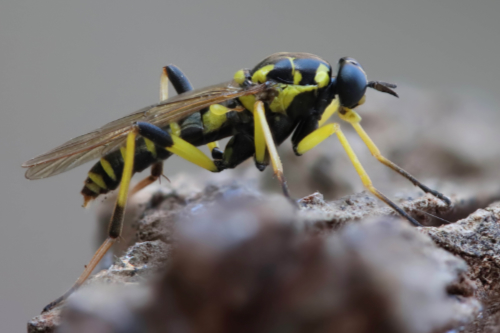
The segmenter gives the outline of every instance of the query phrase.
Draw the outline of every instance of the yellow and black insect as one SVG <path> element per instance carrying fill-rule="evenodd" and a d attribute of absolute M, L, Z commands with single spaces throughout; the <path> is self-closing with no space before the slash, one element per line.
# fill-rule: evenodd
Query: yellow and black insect
<path fill-rule="evenodd" d="M 44 310 L 50 309 L 62 301 L 85 281 L 100 260 L 120 236 L 131 176 L 151 166 L 151 175 L 139 183 L 131 192 L 136 192 L 159 178 L 162 172 L 162 161 L 175 154 L 212 172 L 219 172 L 228 168 L 233 168 L 253 156 L 257 167 L 262 170 L 271 162 L 274 172 L 281 184 L 285 196 L 289 196 L 281 162 L 275 147 L 291 135 L 294 152 L 298 155 L 302 155 L 332 135 L 336 134 L 366 188 L 414 225 L 420 224 L 375 188 L 350 146 L 338 123 L 325 124 L 337 110 L 341 119 L 351 124 L 377 159 L 409 180 L 415 185 L 450 204 L 450 200 L 444 195 L 425 186 L 408 173 L 384 157 L 360 125 L 361 118 L 353 109 L 364 103 L 367 87 L 396 96 L 393 84 L 367 80 L 365 72 L 356 60 L 346 57 L 339 60 L 336 76 L 332 75 L 333 70 L 328 62 L 314 55 L 305 53 L 276 53 L 266 58 L 251 70 L 245 69 L 236 72 L 233 81 L 194 91 L 186 76 L 175 66 L 165 66 L 161 80 L 161 103 L 144 108 L 66 143 L 23 164 L 27 168 L 26 177 L 30 179 L 46 178 L 66 171 L 93 159 L 100 158 L 90 171 L 81 192 L 86 204 L 91 200 L 120 186 L 118 198 L 110 224 L 108 237 L 95 254 L 74 286 L 64 295 L 47 306 Z M 179 95 L 171 98 L 166 95 L 169 80 Z M 219 147 L 217 140 L 231 137 L 223 152 Z M 209 145 L 212 159 L 205 155 L 197 146 Z"/>

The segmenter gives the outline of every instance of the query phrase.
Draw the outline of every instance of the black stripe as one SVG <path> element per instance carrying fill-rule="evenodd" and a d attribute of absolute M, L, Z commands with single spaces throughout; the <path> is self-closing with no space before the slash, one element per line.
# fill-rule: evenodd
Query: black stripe
<path fill-rule="evenodd" d="M 156 144 L 162 147 L 169 147 L 173 145 L 173 141 L 169 133 L 154 125 L 148 123 L 142 122 L 137 122 L 136 125 L 138 129 L 140 135 L 150 140 Z"/>
<path fill-rule="evenodd" d="M 179 94 L 192 90 L 194 89 L 188 79 L 180 69 L 174 65 L 170 65 L 166 67 L 167 73 L 169 80 L 176 91 L 178 95 Z"/>
<path fill-rule="evenodd" d="M 118 205 L 116 205 L 114 210 L 109 229 L 108 233 L 109 237 L 115 239 L 119 237 L 120 237 L 121 232 L 122 228 L 122 224 L 125 208 Z"/>

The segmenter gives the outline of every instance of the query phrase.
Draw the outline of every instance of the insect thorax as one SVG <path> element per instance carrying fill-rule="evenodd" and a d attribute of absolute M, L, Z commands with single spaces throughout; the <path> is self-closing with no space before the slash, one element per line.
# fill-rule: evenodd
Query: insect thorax
<path fill-rule="evenodd" d="M 275 94 L 267 101 L 268 109 L 273 112 L 286 114 L 290 117 L 295 118 L 310 110 L 314 105 L 319 90 L 325 87 L 330 83 L 332 71 L 330 64 L 326 61 L 314 55 L 306 53 L 276 53 L 266 58 L 251 70 L 241 70 L 236 73 L 234 77 L 235 81 L 240 84 L 245 84 L 249 81 L 255 84 L 267 82 L 275 83 Z M 239 99 L 246 109 L 252 110 L 255 100 L 255 96 L 246 96 Z"/>

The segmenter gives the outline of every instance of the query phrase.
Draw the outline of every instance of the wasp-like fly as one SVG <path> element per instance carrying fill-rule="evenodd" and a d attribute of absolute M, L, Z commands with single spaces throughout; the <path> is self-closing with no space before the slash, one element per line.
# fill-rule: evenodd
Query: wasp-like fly
<path fill-rule="evenodd" d="M 420 225 L 417 221 L 376 189 L 367 175 L 337 123 L 326 123 L 337 110 L 341 119 L 351 124 L 376 158 L 381 162 L 408 179 L 415 185 L 450 204 L 450 200 L 439 192 L 429 189 L 408 173 L 384 157 L 360 125 L 361 117 L 353 110 L 365 102 L 365 92 L 368 87 L 398 97 L 394 91 L 395 85 L 377 81 L 368 81 L 364 70 L 356 60 L 346 57 L 339 60 L 336 76 L 328 62 L 315 55 L 304 53 L 276 53 L 266 58 L 252 69 L 244 69 L 236 72 L 232 81 L 198 90 L 194 90 L 185 75 L 175 66 L 165 66 L 161 80 L 161 103 L 146 107 L 120 119 L 109 123 L 94 131 L 71 140 L 56 148 L 23 164 L 27 168 L 26 177 L 30 179 L 46 178 L 66 171 L 91 160 L 100 159 L 91 169 L 81 192 L 86 203 L 120 186 L 118 198 L 110 224 L 108 238 L 97 251 L 76 283 L 67 293 L 47 306 L 46 311 L 63 300 L 83 283 L 103 256 L 120 236 L 131 176 L 151 166 L 151 175 L 139 183 L 131 192 L 136 192 L 159 178 L 162 173 L 162 161 L 175 154 L 209 171 L 216 172 L 235 167 L 252 156 L 258 169 L 263 170 L 270 162 L 285 194 L 289 198 L 287 185 L 276 147 L 290 136 L 295 154 L 302 155 L 335 133 L 366 188 L 414 225 Z M 168 99 L 168 80 L 179 95 Z M 219 147 L 217 140 L 231 137 L 223 152 Z M 208 158 L 197 146 L 208 145 L 212 156 Z"/>

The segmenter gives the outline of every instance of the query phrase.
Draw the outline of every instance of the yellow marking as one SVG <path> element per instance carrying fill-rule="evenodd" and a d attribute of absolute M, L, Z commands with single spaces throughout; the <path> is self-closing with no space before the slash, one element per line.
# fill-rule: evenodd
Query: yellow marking
<path fill-rule="evenodd" d="M 287 58 L 290 62 L 290 64 L 292 72 L 292 76 L 294 75 L 295 71 L 294 57 L 287 57 Z"/>
<path fill-rule="evenodd" d="M 178 123 L 174 122 L 170 124 L 170 125 L 171 132 L 172 134 L 180 137 L 181 135 L 181 129 Z"/>
<path fill-rule="evenodd" d="M 92 191 L 93 192 L 97 194 L 100 194 L 101 190 L 101 188 L 97 185 L 93 183 L 86 183 L 85 186 L 86 187 Z M 84 206 L 86 206 L 86 203 L 84 203 Z"/>
<path fill-rule="evenodd" d="M 270 71 L 274 69 L 274 65 L 266 65 L 255 72 L 252 76 L 251 80 L 255 83 L 263 83 L 267 81 L 267 75 Z"/>
<path fill-rule="evenodd" d="M 372 155 L 379 159 L 383 160 L 387 160 L 381 154 L 380 150 L 378 148 L 364 130 L 359 123 L 351 123 L 354 128 L 365 144 L 366 144 Z M 388 161 L 391 163 L 393 162 Z M 384 161 L 381 162 L 384 163 Z"/>
<path fill-rule="evenodd" d="M 278 96 L 275 97 L 269 106 L 272 112 L 277 112 L 285 114 L 287 109 L 292 102 L 295 97 L 301 93 L 316 90 L 318 86 L 312 85 L 305 86 L 299 85 L 291 85 L 281 84 L 276 87 L 276 91 L 278 92 Z"/>
<path fill-rule="evenodd" d="M 363 95 L 363 96 L 359 102 L 358 102 L 357 106 L 364 104 L 366 101 L 366 95 Z"/>
<path fill-rule="evenodd" d="M 298 71 L 295 70 L 295 66 L 294 59 L 296 58 L 291 57 L 287 57 L 287 58 L 290 62 L 291 70 L 291 74 L 293 77 L 295 86 L 296 85 L 298 85 L 302 79 L 302 74 Z"/>
<path fill-rule="evenodd" d="M 330 78 L 328 72 L 328 68 L 325 64 L 320 64 L 320 65 L 316 71 L 316 74 L 314 79 L 316 83 L 317 83 L 319 88 L 322 88 L 329 84 Z"/>
<path fill-rule="evenodd" d="M 298 70 L 294 72 L 294 84 L 297 85 L 299 84 L 302 79 L 302 74 Z"/>
<path fill-rule="evenodd" d="M 339 113 L 339 117 L 343 120 L 352 124 L 354 124 L 359 123 L 362 119 L 354 110 L 346 108 L 344 108 L 345 114 Z"/>
<path fill-rule="evenodd" d="M 203 126 L 204 128 L 203 133 L 209 133 L 213 131 L 217 130 L 226 122 L 227 118 L 225 113 L 219 114 L 217 114 L 213 112 L 211 112 L 213 104 L 210 108 L 210 112 L 205 112 L 202 117 Z M 223 108 L 229 110 L 221 105 L 219 106 Z M 220 109 L 218 108 L 216 107 L 216 109 Z"/>
<path fill-rule="evenodd" d="M 166 67 L 163 67 L 162 73 L 160 79 L 160 101 L 164 101 L 164 100 L 168 99 L 168 81 L 169 83 Z"/>
<path fill-rule="evenodd" d="M 211 153 L 214 148 L 219 148 L 219 144 L 218 141 L 213 141 L 215 142 L 211 142 L 207 144 L 207 145 L 209 149 Z"/>
<path fill-rule="evenodd" d="M 258 101 L 255 103 L 254 114 L 255 119 L 257 119 L 255 124 L 259 123 L 262 130 L 262 133 L 266 142 L 267 150 L 269 154 L 273 168 L 274 173 L 278 178 L 280 182 L 284 192 L 285 196 L 289 196 L 288 192 L 288 188 L 283 174 L 283 164 L 281 164 L 281 160 L 277 150 L 274 141 L 271 131 L 267 122 L 265 113 L 264 108 L 264 104 L 262 101 Z"/>
<path fill-rule="evenodd" d="M 339 100 L 335 98 L 325 110 L 322 115 L 321 118 L 318 123 L 318 126 L 322 126 L 338 109 L 339 105 Z"/>
<path fill-rule="evenodd" d="M 220 104 L 214 104 L 209 107 L 210 112 L 217 116 L 224 115 L 228 112 L 232 110 Z"/>
<path fill-rule="evenodd" d="M 128 133 L 126 144 L 124 163 L 123 171 L 120 186 L 119 193 L 117 201 L 117 205 L 124 209 L 126 205 L 128 192 L 130 181 L 132 177 L 134 161 L 135 149 L 135 141 L 137 134 L 136 129 Z"/>
<path fill-rule="evenodd" d="M 324 126 L 317 129 L 308 135 L 303 139 L 299 143 L 297 147 L 297 153 L 301 154 L 301 155 L 317 146 L 320 143 L 329 137 L 334 134 L 338 126 L 335 126 L 335 124 L 328 124 Z"/>
<path fill-rule="evenodd" d="M 101 175 L 91 172 L 89 172 L 88 175 L 89 178 L 97 185 L 103 189 L 105 189 L 107 188 L 106 184 L 103 179 Z"/>
<path fill-rule="evenodd" d="M 146 138 L 143 138 L 147 149 L 156 159 L 157 156 L 156 147 L 154 143 L 150 140 Z"/>
<path fill-rule="evenodd" d="M 104 157 L 100 159 L 100 161 L 101 165 L 106 173 L 112 180 L 116 181 L 116 176 L 112 167 L 110 163 Z"/>
<path fill-rule="evenodd" d="M 250 95 L 246 96 L 239 97 L 239 98 L 240 101 L 246 109 L 251 111 L 252 113 L 253 111 L 253 109 L 256 99 L 254 95 Z"/>
<path fill-rule="evenodd" d="M 262 113 L 256 112 L 257 108 L 257 103 L 263 106 L 261 101 L 255 103 L 254 114 L 254 134 L 255 154 L 255 158 L 258 163 L 263 163 L 265 159 L 266 147 L 266 143 L 265 138 L 262 127 L 260 118 L 263 117 L 265 118 L 265 112 Z"/>
<path fill-rule="evenodd" d="M 419 225 L 419 223 L 411 217 L 409 216 L 395 204 L 390 200 L 386 197 L 374 187 L 369 177 L 352 149 L 347 140 L 340 129 L 340 125 L 336 124 L 338 127 L 336 132 L 337 136 L 353 165 L 362 181 L 363 184 L 371 193 L 391 207 L 397 212 L 408 220 L 415 225 Z"/>
<path fill-rule="evenodd" d="M 356 170 L 362 181 L 363 185 L 367 187 L 371 191 L 372 187 L 373 189 L 372 183 L 369 177 L 352 149 L 346 138 L 340 129 L 340 125 L 335 123 L 336 129 L 336 134 L 339 140 Z"/>
<path fill-rule="evenodd" d="M 124 147 L 120 147 L 120 151 L 123 161 L 125 161 L 126 153 L 126 148 Z"/>
<path fill-rule="evenodd" d="M 165 147 L 165 149 L 189 161 L 190 162 L 210 171 L 217 172 L 218 170 L 213 161 L 200 150 L 196 147 L 184 140 L 177 136 L 172 135 L 172 139 L 174 143 L 171 147 Z"/>
<path fill-rule="evenodd" d="M 234 74 L 233 80 L 234 79 L 236 83 L 241 84 L 239 85 L 243 84 L 246 79 L 245 72 L 243 69 L 238 71 Z"/>

